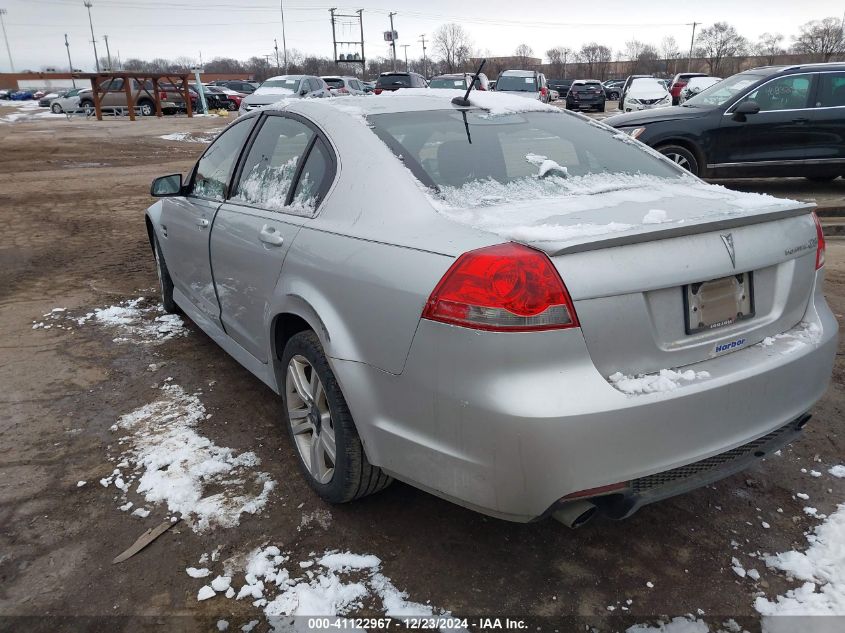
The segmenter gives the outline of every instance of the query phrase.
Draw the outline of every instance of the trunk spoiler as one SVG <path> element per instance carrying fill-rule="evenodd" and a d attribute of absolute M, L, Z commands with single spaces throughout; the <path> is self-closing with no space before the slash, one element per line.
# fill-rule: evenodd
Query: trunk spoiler
<path fill-rule="evenodd" d="M 817 207 L 814 203 L 806 203 L 794 207 L 769 210 L 712 220 L 668 225 L 664 228 L 659 225 L 650 225 L 650 228 L 631 233 L 612 233 L 600 235 L 577 242 L 548 242 L 526 241 L 526 243 L 545 252 L 551 256 L 555 256 L 629 245 L 633 244 L 729 229 L 809 214 Z"/>

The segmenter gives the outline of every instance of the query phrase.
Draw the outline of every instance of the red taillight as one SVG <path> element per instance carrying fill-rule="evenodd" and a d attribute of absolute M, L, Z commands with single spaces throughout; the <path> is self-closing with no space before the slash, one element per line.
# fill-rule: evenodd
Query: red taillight
<path fill-rule="evenodd" d="M 373 90 L 374 94 L 378 95 L 382 93 L 383 89 L 378 87 Z"/>
<path fill-rule="evenodd" d="M 578 327 L 578 321 L 567 289 L 548 257 L 542 252 L 514 243 L 504 243 L 464 253 L 454 262 L 431 294 L 421 317 L 427 319 L 480 330 L 518 332 L 560 329 Z"/>
<path fill-rule="evenodd" d="M 540 90 L 541 94 L 545 97 L 548 93 L 548 89 L 546 87 L 542 87 Z"/>
<path fill-rule="evenodd" d="M 167 93 L 163 91 L 161 91 L 159 95 L 160 100 L 166 100 L 167 98 Z"/>
<path fill-rule="evenodd" d="M 820 269 L 825 264 L 825 258 L 826 244 L 822 226 L 816 213 L 813 211 L 812 216 L 816 227 L 817 237 L 816 264 L 815 266 L 816 270 Z"/>

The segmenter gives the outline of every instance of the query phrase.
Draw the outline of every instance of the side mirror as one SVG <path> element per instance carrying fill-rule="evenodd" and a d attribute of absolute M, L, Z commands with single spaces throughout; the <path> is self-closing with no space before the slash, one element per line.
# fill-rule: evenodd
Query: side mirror
<path fill-rule="evenodd" d="M 760 105 L 755 101 L 749 100 L 741 103 L 737 106 L 733 113 L 734 120 L 741 121 L 746 121 L 746 115 L 756 114 L 760 112 Z"/>
<path fill-rule="evenodd" d="M 299 95 L 302 96 L 306 96 L 304 95 L 308 94 L 308 90 L 303 88 L 299 91 Z"/>
<path fill-rule="evenodd" d="M 150 191 L 150 195 L 154 197 L 167 197 L 180 195 L 182 191 L 182 174 L 172 174 L 154 179 L 151 185 Z"/>

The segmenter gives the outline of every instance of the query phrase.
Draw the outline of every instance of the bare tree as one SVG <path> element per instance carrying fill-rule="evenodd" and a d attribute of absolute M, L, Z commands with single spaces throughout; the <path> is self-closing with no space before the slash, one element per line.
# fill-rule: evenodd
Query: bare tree
<path fill-rule="evenodd" d="M 674 63 L 680 56 L 680 51 L 675 38 L 671 35 L 663 38 L 660 45 L 660 54 L 665 63 L 665 69 L 668 74 L 670 71 L 670 64 L 671 66 L 671 72 L 674 73 Z"/>
<path fill-rule="evenodd" d="M 736 31 L 735 27 L 725 22 L 716 22 L 712 26 L 702 29 L 696 40 L 697 45 L 696 53 L 706 61 L 711 75 L 719 75 L 725 59 L 744 56 L 748 48 L 748 41 Z"/>
<path fill-rule="evenodd" d="M 777 33 L 771 33 L 767 32 L 760 35 L 754 46 L 754 50 L 760 55 L 765 57 L 769 65 L 773 64 L 775 57 L 785 52 L 781 44 L 784 38 L 783 34 Z"/>
<path fill-rule="evenodd" d="M 843 38 L 842 21 L 832 16 L 819 21 L 810 21 L 800 27 L 800 35 L 796 36 L 793 48 L 795 52 L 809 54 L 821 61 L 828 62 L 835 55 L 839 55 L 845 52 L 845 38 Z"/>
<path fill-rule="evenodd" d="M 585 66 L 585 78 L 594 79 L 604 79 L 607 72 L 607 67 L 612 58 L 612 50 L 606 46 L 593 42 L 590 43 L 583 45 L 577 54 L 578 61 Z"/>
<path fill-rule="evenodd" d="M 571 57 L 572 51 L 567 47 L 557 46 L 546 51 L 546 56 L 549 60 L 549 63 L 554 76 L 561 77 L 565 77 L 567 60 Z"/>
<path fill-rule="evenodd" d="M 472 47 L 472 41 L 465 29 L 459 25 L 452 22 L 439 27 L 434 33 L 432 40 L 434 49 L 441 58 L 447 72 L 454 72 L 462 68 L 467 63 Z"/>
<path fill-rule="evenodd" d="M 533 49 L 528 45 L 523 43 L 517 46 L 514 55 L 517 59 L 519 64 L 521 68 L 527 68 L 534 53 Z"/>

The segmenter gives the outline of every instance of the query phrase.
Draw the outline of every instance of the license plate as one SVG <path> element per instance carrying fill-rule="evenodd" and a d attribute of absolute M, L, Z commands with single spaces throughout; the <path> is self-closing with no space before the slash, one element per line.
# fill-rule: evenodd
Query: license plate
<path fill-rule="evenodd" d="M 686 333 L 690 334 L 725 327 L 754 316 L 753 277 L 751 271 L 713 280 L 691 284 L 684 286 L 685 319 Z"/>

